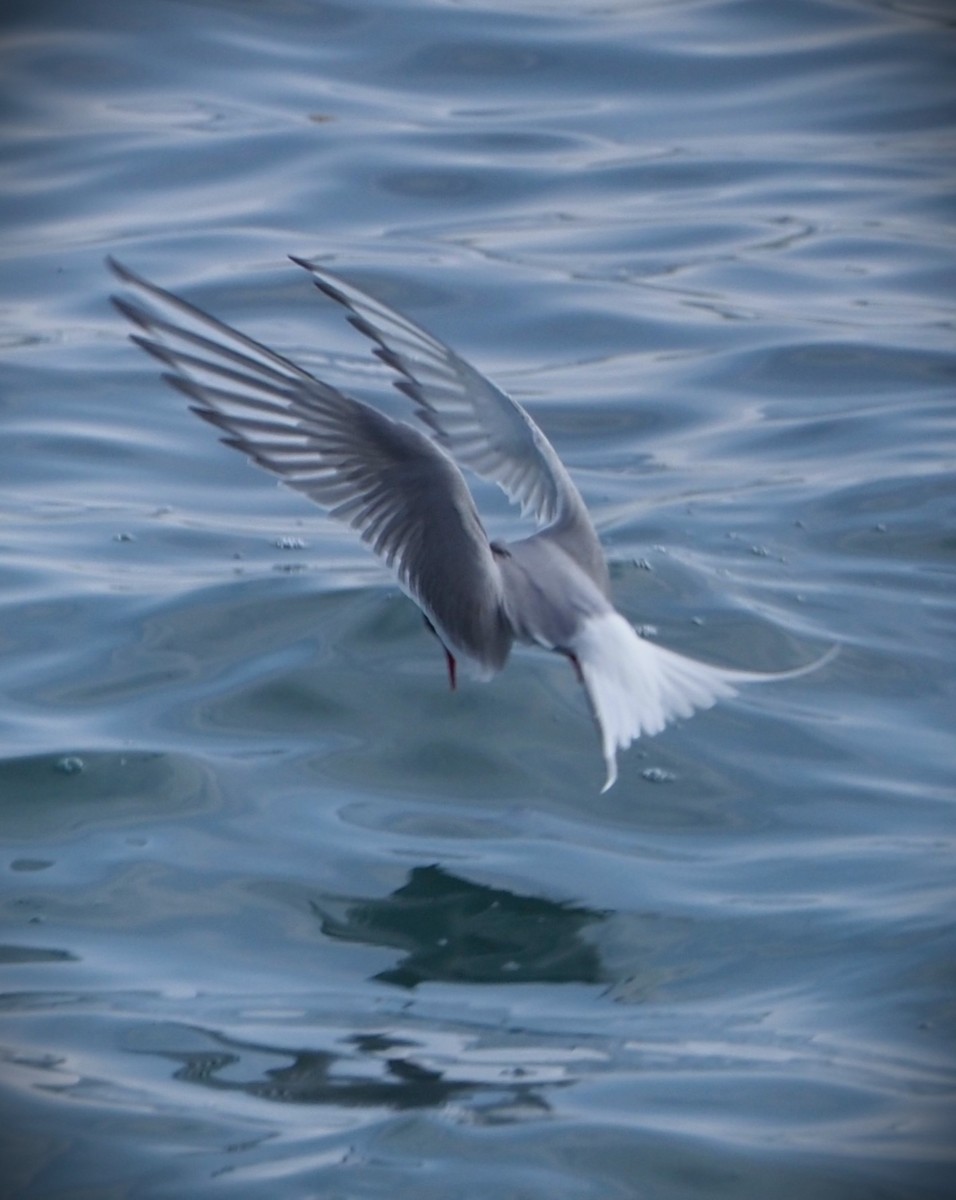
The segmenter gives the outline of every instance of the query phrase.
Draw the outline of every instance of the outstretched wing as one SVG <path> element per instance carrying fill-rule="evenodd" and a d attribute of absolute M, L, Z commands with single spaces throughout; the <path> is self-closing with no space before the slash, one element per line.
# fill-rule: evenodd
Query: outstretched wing
<path fill-rule="evenodd" d="M 226 434 L 222 439 L 357 530 L 361 537 L 395 571 L 404 590 L 420 605 L 448 646 L 470 656 L 488 674 L 504 665 L 512 637 L 502 612 L 500 572 L 461 472 L 448 455 L 421 431 L 389 417 L 322 382 L 291 361 L 109 259 L 111 270 L 126 284 L 148 295 L 157 312 L 118 296 L 112 302 L 143 333 L 131 335 L 134 341 L 170 369 L 164 378 L 191 399 L 193 411 Z"/>
<path fill-rule="evenodd" d="M 310 272 L 319 290 L 348 309 L 350 324 L 375 343 L 375 354 L 401 375 L 395 385 L 415 402 L 419 417 L 430 427 L 439 443 L 462 465 L 498 484 L 523 513 L 531 515 L 599 585 L 606 594 L 609 588 L 607 569 L 600 543 L 580 493 L 547 438 L 524 408 L 438 339 L 407 318 L 311 261 L 293 257 L 293 261 Z"/>

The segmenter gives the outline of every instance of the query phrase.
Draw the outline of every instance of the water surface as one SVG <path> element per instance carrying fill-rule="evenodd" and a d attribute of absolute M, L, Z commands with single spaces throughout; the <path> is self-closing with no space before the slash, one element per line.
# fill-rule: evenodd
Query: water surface
<path fill-rule="evenodd" d="M 953 1175 L 954 515 L 954 31 L 943 3 L 447 3 L 442 1 L 95 3 L 22 6 L 5 19 L 0 347 L 0 822 L 3 894 L 0 1154 L 6 1195 L 24 1200 L 203 1195 L 456 1198 L 943 1197 Z M 652 637 L 700 658 L 756 669 L 787 668 L 836 643 L 841 654 L 820 673 L 745 695 L 632 748 L 606 796 L 596 739 L 574 677 L 559 658 L 520 650 L 499 679 L 448 694 L 442 657 L 414 610 L 349 533 L 218 444 L 132 345 L 109 303 L 108 252 L 365 397 L 399 406 L 366 347 L 284 256 L 316 256 L 437 332 L 531 408 L 576 477 L 605 538 L 619 607 Z M 507 534 L 520 526 L 499 502 L 490 523 Z"/>

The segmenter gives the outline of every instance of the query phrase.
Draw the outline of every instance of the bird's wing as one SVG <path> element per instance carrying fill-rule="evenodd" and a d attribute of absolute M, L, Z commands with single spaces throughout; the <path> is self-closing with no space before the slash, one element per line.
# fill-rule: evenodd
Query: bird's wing
<path fill-rule="evenodd" d="M 143 332 L 131 335 L 135 342 L 169 368 L 164 378 L 191 399 L 193 411 L 226 434 L 222 439 L 357 530 L 361 538 L 395 571 L 404 590 L 419 604 L 448 645 L 472 657 L 487 674 L 503 666 L 512 635 L 502 614 L 500 572 L 461 472 L 449 456 L 421 431 L 391 418 L 327 385 L 291 361 L 109 259 L 109 266 L 122 282 L 147 295 L 157 311 L 120 296 L 112 299 L 119 311 Z"/>
<path fill-rule="evenodd" d="M 500 486 L 512 502 L 547 530 L 547 536 L 553 537 L 606 592 L 609 587 L 605 560 L 593 525 L 580 493 L 548 440 L 526 410 L 447 346 L 417 324 L 313 262 L 293 257 L 293 261 L 309 271 L 318 289 L 348 310 L 350 324 L 375 343 L 375 355 L 400 374 L 395 386 L 415 402 L 417 413 L 440 443 L 462 465 Z"/>
<path fill-rule="evenodd" d="M 768 673 L 733 670 L 701 662 L 641 638 L 621 614 L 613 611 L 585 618 L 571 644 L 600 734 L 607 771 L 604 791 L 611 787 L 617 778 L 616 753 L 642 735 L 654 736 L 673 720 L 690 717 L 695 711 L 710 708 L 718 700 L 736 695 L 739 685 L 777 681 L 805 674 L 825 664 L 836 654 L 836 646 L 808 665 L 784 672 Z"/>

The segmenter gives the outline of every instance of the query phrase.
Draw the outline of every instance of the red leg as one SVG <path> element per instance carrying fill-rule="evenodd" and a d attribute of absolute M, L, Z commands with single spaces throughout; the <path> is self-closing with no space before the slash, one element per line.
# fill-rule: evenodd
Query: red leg
<path fill-rule="evenodd" d="M 451 691 L 455 691 L 457 686 L 457 666 L 456 661 L 449 650 L 442 643 L 445 653 Z M 438 635 L 436 629 L 428 617 L 423 614 L 424 623 L 430 632 L 438 639 Z"/>
<path fill-rule="evenodd" d="M 577 655 L 569 651 L 563 651 L 573 666 L 578 682 L 583 685 L 584 681 L 582 670 Z"/>

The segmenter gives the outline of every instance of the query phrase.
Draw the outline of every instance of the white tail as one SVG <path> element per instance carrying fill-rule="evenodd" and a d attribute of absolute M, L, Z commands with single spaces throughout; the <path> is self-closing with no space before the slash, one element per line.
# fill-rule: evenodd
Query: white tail
<path fill-rule="evenodd" d="M 601 792 L 608 790 L 617 779 L 616 753 L 644 733 L 651 736 L 661 732 L 670 720 L 689 717 L 696 711 L 711 707 L 718 699 L 735 696 L 739 684 L 779 680 L 801 675 L 826 663 L 836 652 L 836 646 L 812 664 L 785 672 L 765 674 L 727 669 L 700 662 L 641 638 L 620 613 L 612 612 L 586 618 L 571 647 L 577 658 L 591 707 L 600 732 L 608 777 Z"/>

